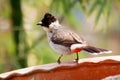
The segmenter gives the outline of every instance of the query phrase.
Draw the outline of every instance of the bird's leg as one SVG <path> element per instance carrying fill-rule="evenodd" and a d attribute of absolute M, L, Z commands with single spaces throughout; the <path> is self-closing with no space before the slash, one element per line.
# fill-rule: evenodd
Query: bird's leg
<path fill-rule="evenodd" d="M 76 54 L 77 58 L 75 59 L 78 64 L 79 57 L 77 52 Z"/>
<path fill-rule="evenodd" d="M 60 60 L 63 55 L 60 55 L 57 61 L 58 65 L 59 64 L 62 62 Z"/>

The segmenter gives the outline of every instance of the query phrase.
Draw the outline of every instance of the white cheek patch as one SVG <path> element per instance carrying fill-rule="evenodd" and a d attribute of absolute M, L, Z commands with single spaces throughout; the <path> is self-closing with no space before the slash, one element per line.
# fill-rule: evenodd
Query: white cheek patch
<path fill-rule="evenodd" d="M 56 28 L 60 26 L 59 22 L 57 21 L 53 22 L 48 26 L 51 28 Z"/>
<path fill-rule="evenodd" d="M 72 44 L 70 48 L 71 50 L 75 50 L 77 48 L 81 48 L 86 46 L 86 44 Z"/>

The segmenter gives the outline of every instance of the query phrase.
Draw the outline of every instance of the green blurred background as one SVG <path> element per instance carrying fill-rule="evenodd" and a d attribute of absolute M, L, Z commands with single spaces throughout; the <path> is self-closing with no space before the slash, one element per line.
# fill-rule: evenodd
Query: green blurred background
<path fill-rule="evenodd" d="M 104 48 L 112 50 L 114 52 L 111 54 L 106 54 L 96 55 L 98 56 L 102 56 L 119 55 L 120 49 L 120 0 L 0 0 L 0 73 L 13 70 L 31 66 L 45 64 L 49 63 L 56 62 L 57 59 L 59 55 L 54 52 L 49 46 L 46 35 L 42 28 L 41 27 L 36 25 L 42 18 L 45 13 L 48 12 L 56 16 L 59 20 L 61 24 L 75 31 L 82 36 L 85 36 L 83 37 L 86 41 L 87 39 L 88 44 L 95 45 L 95 46 Z M 65 55 L 62 59 L 63 63 L 65 61 L 70 61 L 74 59 L 75 58 L 75 54 L 72 55 L 66 56 Z M 83 51 L 79 54 L 80 58 L 97 57 L 89 54 Z"/>

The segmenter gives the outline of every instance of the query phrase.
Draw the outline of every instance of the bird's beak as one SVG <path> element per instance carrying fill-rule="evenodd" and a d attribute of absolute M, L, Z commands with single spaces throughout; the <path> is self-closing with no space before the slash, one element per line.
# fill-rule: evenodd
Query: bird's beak
<path fill-rule="evenodd" d="M 37 25 L 42 25 L 42 22 L 38 22 Z"/>

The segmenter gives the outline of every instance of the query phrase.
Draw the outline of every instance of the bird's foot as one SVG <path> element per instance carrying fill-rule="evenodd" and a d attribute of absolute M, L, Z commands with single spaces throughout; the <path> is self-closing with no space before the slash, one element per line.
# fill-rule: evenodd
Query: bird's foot
<path fill-rule="evenodd" d="M 75 62 L 78 63 L 79 59 L 75 59 Z"/>
<path fill-rule="evenodd" d="M 57 60 L 57 63 L 60 64 L 62 62 L 59 60 Z"/>

